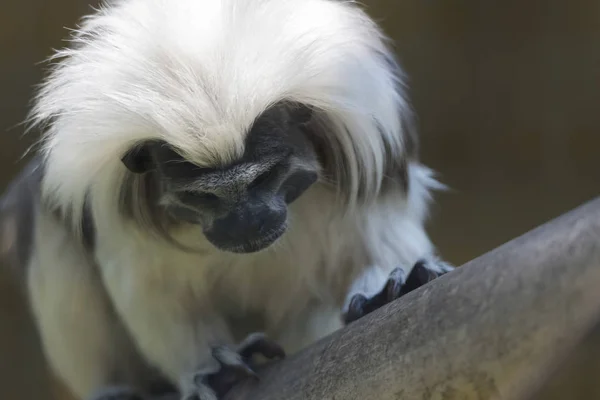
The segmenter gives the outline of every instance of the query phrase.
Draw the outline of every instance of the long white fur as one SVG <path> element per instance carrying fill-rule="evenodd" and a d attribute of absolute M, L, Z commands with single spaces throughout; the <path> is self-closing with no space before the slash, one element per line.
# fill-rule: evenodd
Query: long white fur
<path fill-rule="evenodd" d="M 32 124 L 46 127 L 42 146 L 47 168 L 42 190 L 45 201 L 70 213 L 76 221 L 88 194 L 97 230 L 95 259 L 78 256 L 76 240 L 47 240 L 54 230 L 61 234 L 59 226 L 44 221 L 46 234 L 36 240 L 36 255 L 32 260 L 30 282 L 36 293 L 33 299 L 47 353 L 57 371 L 80 397 L 87 396 L 108 379 L 100 372 L 119 362 L 119 351 L 105 351 L 117 337 L 103 328 L 114 324 L 102 309 L 102 295 L 109 298 L 143 357 L 186 390 L 191 381 L 184 379 L 208 361 L 208 345 L 233 340 L 222 315 L 260 310 L 266 314 L 266 331 L 292 352 L 340 327 L 341 309 L 353 293 L 373 294 L 382 287 L 389 272 L 398 265 L 409 269 L 419 258 L 432 256 L 434 250 L 424 229 L 431 189 L 440 187 L 427 167 L 410 162 L 408 172 L 410 191 L 406 198 L 399 189 L 380 195 L 388 148 L 397 157 L 405 156 L 402 119 L 409 112 L 399 79 L 379 55 L 389 53 L 380 29 L 352 2 L 320 0 L 125 0 L 104 6 L 78 29 L 72 48 L 58 52 L 55 59 L 60 61 L 40 89 L 32 115 Z M 273 247 L 257 254 L 237 255 L 220 252 L 207 243 L 198 228 L 188 227 L 172 234 L 180 241 L 204 249 L 201 254 L 184 252 L 123 222 L 118 212 L 118 192 L 126 171 L 119 158 L 133 143 L 159 137 L 178 147 L 198 165 L 231 161 L 242 154 L 246 132 L 259 113 L 280 100 L 296 101 L 322 109 L 337 130 L 332 131 L 351 161 L 350 201 L 341 208 L 334 191 L 325 183 L 317 184 L 291 206 L 289 230 Z M 89 293 L 89 312 L 65 315 L 54 311 L 67 301 L 86 301 L 88 280 L 78 283 L 65 277 L 81 269 L 98 269 L 107 293 Z M 65 333 L 65 322 L 99 329 Z M 357 202 L 361 189 L 367 201 Z M 81 353 L 95 362 L 82 362 Z"/>

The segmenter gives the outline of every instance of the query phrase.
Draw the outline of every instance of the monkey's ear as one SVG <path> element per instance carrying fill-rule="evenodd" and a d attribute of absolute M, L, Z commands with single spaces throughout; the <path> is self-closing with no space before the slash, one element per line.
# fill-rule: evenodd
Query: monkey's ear
<path fill-rule="evenodd" d="M 154 165 L 154 161 L 152 153 L 150 144 L 144 142 L 144 144 L 135 146 L 128 150 L 126 154 L 121 159 L 124 165 L 132 172 L 137 174 L 141 174 L 153 169 Z"/>

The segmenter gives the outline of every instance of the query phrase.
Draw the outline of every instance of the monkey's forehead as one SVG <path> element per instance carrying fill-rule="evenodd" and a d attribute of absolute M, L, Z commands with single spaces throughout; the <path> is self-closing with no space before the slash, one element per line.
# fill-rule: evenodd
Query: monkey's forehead
<path fill-rule="evenodd" d="M 369 46 L 378 47 L 370 38 L 376 36 L 375 31 L 368 31 L 371 25 L 362 13 L 344 3 L 325 0 L 182 0 L 175 2 L 162 1 L 130 0 L 120 9 L 115 9 L 112 14 L 127 33 L 118 38 L 131 64 L 138 61 L 140 65 L 128 67 L 130 74 L 124 74 L 125 86 L 133 86 L 128 82 L 137 82 L 135 86 L 154 94 L 161 104 L 173 104 L 164 120 L 180 118 L 193 135 L 231 136 L 245 134 L 256 117 L 274 103 L 287 99 L 301 102 L 330 104 L 333 96 L 343 97 L 349 86 L 348 80 L 356 79 L 357 63 L 365 63 L 364 56 Z M 219 146 L 224 139 L 204 137 Z"/>

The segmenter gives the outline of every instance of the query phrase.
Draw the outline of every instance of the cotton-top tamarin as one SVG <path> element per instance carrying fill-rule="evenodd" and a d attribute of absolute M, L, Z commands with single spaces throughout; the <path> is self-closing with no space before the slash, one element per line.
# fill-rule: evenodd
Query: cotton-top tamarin
<path fill-rule="evenodd" d="M 221 397 L 238 380 L 253 374 L 253 353 L 277 358 L 296 351 L 452 268 L 438 259 L 424 227 L 432 189 L 441 188 L 430 170 L 419 162 L 417 140 L 399 66 L 380 28 L 353 1 L 313 0 L 124 0 L 108 2 L 85 19 L 75 32 L 70 45 L 53 56 L 54 66 L 37 93 L 29 122 L 42 133 L 37 156 L 8 189 L 2 201 L 0 248 L 7 259 L 25 272 L 29 297 L 47 357 L 56 374 L 82 399 L 148 399 L 164 389 L 176 389 L 183 399 L 209 400 Z"/>

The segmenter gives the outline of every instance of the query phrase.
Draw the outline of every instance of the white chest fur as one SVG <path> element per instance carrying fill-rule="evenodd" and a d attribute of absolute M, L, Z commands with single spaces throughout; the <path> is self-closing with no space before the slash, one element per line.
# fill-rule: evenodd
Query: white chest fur
<path fill-rule="evenodd" d="M 177 240 L 200 249 L 197 253 L 180 249 L 167 242 L 155 239 L 123 228 L 99 229 L 96 257 L 111 295 L 127 302 L 136 297 L 134 291 L 149 292 L 158 297 L 176 297 L 187 307 L 226 307 L 229 312 L 240 313 L 259 310 L 275 320 L 300 310 L 310 301 L 318 301 L 341 304 L 343 300 L 343 290 L 339 291 L 340 280 L 348 281 L 354 266 L 349 264 L 351 259 L 364 264 L 364 256 L 349 257 L 354 244 L 358 241 L 358 236 L 352 233 L 356 228 L 354 218 L 342 218 L 329 207 L 323 196 L 313 192 L 291 208 L 289 228 L 282 238 L 267 250 L 252 254 L 232 254 L 217 250 L 205 240 L 199 227 L 189 227 L 173 235 Z M 318 199 L 324 202 L 322 207 L 313 207 Z M 319 211 L 304 211 L 309 207 Z"/>

